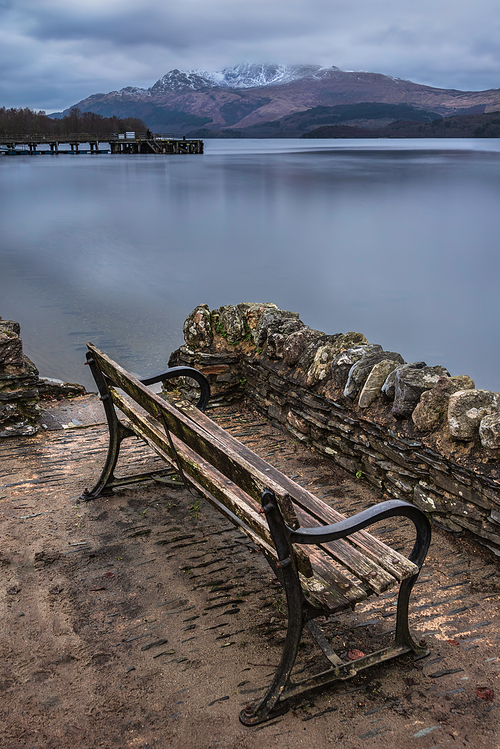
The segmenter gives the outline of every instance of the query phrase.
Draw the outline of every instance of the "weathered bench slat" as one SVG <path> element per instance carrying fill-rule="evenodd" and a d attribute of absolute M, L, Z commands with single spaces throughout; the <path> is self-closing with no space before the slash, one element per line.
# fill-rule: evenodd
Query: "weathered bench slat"
<path fill-rule="evenodd" d="M 324 583 L 327 589 L 334 588 L 343 594 L 344 597 L 351 603 L 357 603 L 366 599 L 371 592 L 368 587 L 363 585 L 359 580 L 355 581 L 346 576 L 342 570 L 342 566 L 337 563 L 331 556 L 326 553 L 322 547 L 308 545 L 304 545 L 304 549 L 307 553 L 309 557 L 314 571 L 317 575 Z M 310 586 L 311 591 L 319 592 L 314 585 Z"/>
<path fill-rule="evenodd" d="M 257 537 L 261 538 L 273 548 L 273 542 L 266 520 L 262 513 L 260 504 L 222 474 L 173 435 L 172 439 L 177 455 L 174 456 L 163 429 L 157 420 L 143 415 L 128 401 L 113 388 L 109 388 L 112 398 L 117 407 L 130 419 L 134 421 L 134 429 L 151 448 L 173 467 L 177 468 L 177 459 L 181 462 L 182 468 L 196 484 L 198 489 L 205 493 L 209 491 L 217 499 L 223 500 L 228 510 L 234 514 L 241 524 L 253 531 Z M 306 576 L 312 576 L 311 564 L 305 552 L 299 546 L 298 551 L 299 570 Z M 228 514 L 225 508 L 218 505 L 218 509 L 223 509 Z M 275 557 L 277 552 L 273 551 Z"/>
<path fill-rule="evenodd" d="M 403 555 L 391 549 L 381 541 L 363 530 L 350 535 L 349 539 L 362 553 L 381 567 L 398 581 L 415 574 L 415 566 Z M 303 508 L 320 525 L 327 523 L 334 523 L 344 519 L 342 514 L 319 500 L 312 494 L 276 469 L 272 468 L 268 472 L 270 478 L 274 478 L 286 489 L 291 497 L 297 513 L 297 507 Z M 248 460 L 256 467 L 266 466 L 265 461 L 248 449 Z M 199 411 L 192 411 L 189 416 L 202 425 L 207 423 L 208 417 Z M 226 435 L 226 439 L 236 441 L 234 437 L 224 432 L 216 423 L 213 428 L 216 434 L 222 433 Z"/>
<path fill-rule="evenodd" d="M 393 586 L 397 580 L 374 561 L 363 555 L 346 540 L 341 539 L 321 546 L 322 550 L 337 560 L 353 573 L 361 583 L 378 594 Z M 194 475 L 202 485 L 220 497 L 227 491 L 228 479 L 222 487 L 210 485 L 212 466 L 205 462 L 203 470 L 205 475 L 200 476 L 201 462 L 194 452 L 189 455 L 185 451 L 185 444 L 176 438 L 176 451 L 183 457 L 183 469 L 189 475 Z M 121 411 L 133 419 L 136 424 L 139 412 L 112 388 L 110 391 L 114 402 Z M 312 527 L 322 524 L 300 507 L 294 507 L 300 525 L 304 527 Z M 335 575 L 325 579 L 340 592 L 355 585 L 343 576 Z M 163 431 L 153 430 L 151 422 L 152 436 L 155 445 L 162 448 L 168 455 L 172 452 Z M 300 566 L 302 572 L 307 575 L 307 558 L 312 560 L 319 551 L 319 547 L 310 547 Z M 244 455 L 248 462 L 258 462 L 258 457 L 249 449 L 242 446 Z M 251 506 L 249 502 L 239 514 L 237 506 L 232 509 L 240 517 L 245 516 Z M 231 466 L 226 461 L 225 474 L 229 473 L 234 479 L 234 474 L 226 469 Z M 285 477 L 274 469 L 275 479 Z M 267 530 L 267 523 L 261 525 L 264 535 Z M 251 511 L 258 512 L 258 506 L 254 499 L 255 504 Z M 241 482 L 241 464 L 238 477 Z M 304 554 L 299 547 L 298 552 L 299 556 Z M 270 541 L 268 532 L 265 540 Z M 176 457 L 171 455 L 171 461 Z M 339 519 L 345 519 L 340 514 Z M 358 593 L 355 599 L 359 600 Z M 195 466 L 198 460 L 199 466 Z"/>
<path fill-rule="evenodd" d="M 172 435 L 172 441 L 176 451 L 175 456 L 170 445 L 159 423 L 154 421 L 151 417 L 146 417 L 147 421 L 140 423 L 134 422 L 134 429 L 151 448 L 173 467 L 177 468 L 177 460 L 181 463 L 182 468 L 198 485 L 203 490 L 209 490 L 215 495 L 219 494 L 225 501 L 229 493 L 228 510 L 232 511 L 239 521 L 258 535 L 272 545 L 272 538 L 264 518 L 259 511 L 259 504 L 236 486 L 208 463 L 200 458 L 189 448 Z M 127 417 L 131 419 L 140 414 L 136 409 L 113 389 L 110 389 L 113 400 L 117 406 Z"/>
<path fill-rule="evenodd" d="M 291 527 L 297 526 L 299 522 L 307 527 L 343 520 L 344 516 L 332 509 L 325 514 L 326 505 L 320 504 L 314 496 L 272 467 L 196 409 L 192 408 L 187 414 L 173 407 L 122 370 L 99 352 L 99 360 L 104 371 L 121 385 L 123 390 L 140 403 L 147 412 L 155 416 L 161 410 L 165 415 L 170 431 L 218 469 L 231 480 L 241 486 L 249 496 L 259 496 L 267 486 L 275 492 Z M 361 531 L 350 537 L 349 541 L 343 540 L 332 542 L 331 550 L 340 561 L 376 593 L 382 592 L 394 584 L 394 579 L 400 580 L 415 573 L 415 566 L 403 556 L 398 554 L 365 532 Z M 291 502 L 305 509 L 307 514 L 298 519 Z M 354 547 L 359 545 L 366 555 Z"/>
<path fill-rule="evenodd" d="M 196 489 L 204 494 L 209 501 L 232 521 L 244 528 L 245 532 L 261 547 L 265 545 L 266 554 L 278 560 L 267 522 L 261 512 L 261 505 L 236 486 L 228 482 L 227 478 L 198 456 L 178 439 L 172 436 L 178 459 Z M 349 579 L 338 569 L 333 569 L 325 555 L 315 546 L 304 548 L 297 546 L 295 550 L 299 570 L 303 575 L 303 585 L 318 604 L 324 606 L 332 612 L 347 609 L 367 598 L 367 591 Z M 134 429 L 149 446 L 173 467 L 177 467 L 176 462 L 167 439 L 158 422 L 151 417 L 142 415 L 136 408 L 113 388 L 109 388 L 112 398 L 118 408 L 130 419 L 134 419 Z"/>
<path fill-rule="evenodd" d="M 386 572 L 384 568 L 378 565 L 370 559 L 362 555 L 356 547 L 341 539 L 337 541 L 332 541 L 319 547 L 329 556 L 340 563 L 377 595 L 394 586 L 398 581 L 395 577 Z M 319 525 L 315 519 L 301 508 L 296 506 L 297 514 L 301 527 L 308 528 Z M 309 557 L 313 552 L 308 548 Z"/>
<path fill-rule="evenodd" d="M 317 557 L 314 561 L 314 576 L 302 579 L 302 589 L 305 596 L 312 605 L 322 608 L 330 614 L 336 613 L 348 609 L 353 609 L 355 605 L 365 600 L 368 596 L 367 592 L 358 586 L 351 583 L 341 573 L 337 575 L 337 571 L 333 571 L 327 561 Z"/>
<path fill-rule="evenodd" d="M 138 403 L 152 416 L 156 418 L 160 412 L 164 417 L 170 432 L 245 491 L 250 496 L 259 497 L 267 486 L 276 494 L 283 514 L 290 527 L 298 527 L 298 521 L 294 512 L 290 495 L 271 475 L 267 463 L 257 467 L 248 462 L 245 452 L 250 452 L 236 441 L 226 442 L 224 433 L 211 436 L 209 428 L 212 423 L 209 419 L 203 426 L 191 417 L 191 412 L 187 413 L 175 408 L 169 403 L 151 391 L 140 382 L 90 344 L 87 344 L 101 369 L 113 382 Z M 200 413 L 193 407 L 192 412 Z"/>
<path fill-rule="evenodd" d="M 360 578 L 371 577 L 371 572 L 384 571 L 390 575 L 382 574 L 379 583 L 369 584 L 376 590 L 385 590 L 384 584 L 392 585 L 395 579 L 399 581 L 414 574 L 416 568 L 406 557 L 391 549 L 366 531 L 360 531 L 351 535 L 348 541 L 340 541 L 335 553 L 343 554 L 340 550 L 344 549 L 345 559 L 341 557 L 354 574 L 358 574 L 355 563 L 356 551 L 352 552 L 353 546 L 357 546 L 364 558 L 363 567 L 359 574 Z M 297 515 L 301 507 L 306 514 L 298 519 L 302 525 L 302 518 L 309 517 L 311 525 L 337 522 L 344 519 L 343 515 L 318 500 L 315 496 L 280 472 L 279 470 L 269 466 L 265 461 L 248 448 L 244 447 L 233 437 L 222 430 L 218 425 L 214 425 L 214 432 L 228 446 L 238 447 L 238 453 L 244 455 L 249 464 L 261 472 L 265 471 L 270 481 L 274 481 L 287 490 Z M 214 423 L 206 415 L 196 410 L 188 412 L 190 419 L 206 429 Z M 370 560 L 374 563 L 374 567 L 369 567 Z"/>

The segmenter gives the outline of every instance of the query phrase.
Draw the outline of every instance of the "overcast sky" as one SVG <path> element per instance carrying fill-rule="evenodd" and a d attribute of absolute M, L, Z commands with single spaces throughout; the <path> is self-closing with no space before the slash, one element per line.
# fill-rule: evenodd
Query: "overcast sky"
<path fill-rule="evenodd" d="M 319 64 L 382 73 L 438 87 L 477 90 L 500 87 L 500 0 L 359 0 L 160 0 L 0 0 L 0 106 L 15 107 L 27 106 L 49 112 L 61 110 L 94 93 L 111 91 L 130 85 L 147 88 L 172 68 L 216 70 L 243 62 Z"/>

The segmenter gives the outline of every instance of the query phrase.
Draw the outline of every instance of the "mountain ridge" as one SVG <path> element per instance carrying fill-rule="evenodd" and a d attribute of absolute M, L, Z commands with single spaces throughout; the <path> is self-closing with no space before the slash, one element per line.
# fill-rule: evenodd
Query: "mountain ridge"
<path fill-rule="evenodd" d="M 74 105 L 83 112 L 93 112 L 108 117 L 139 117 L 157 132 L 174 131 L 179 134 L 192 134 L 203 127 L 204 137 L 217 136 L 223 131 L 231 135 L 232 130 L 245 134 L 248 128 L 258 129 L 260 125 L 276 122 L 292 115 L 319 107 L 332 107 L 372 103 L 392 105 L 408 105 L 418 110 L 434 113 L 436 118 L 465 114 L 479 114 L 500 110 L 500 88 L 474 92 L 436 88 L 377 73 L 357 71 L 344 71 L 336 66 L 259 64 L 244 63 L 216 72 L 198 70 L 182 71 L 177 69 L 171 70 L 147 89 L 129 86 L 116 91 L 94 94 Z M 50 116 L 57 118 L 69 113 L 68 109 Z"/>

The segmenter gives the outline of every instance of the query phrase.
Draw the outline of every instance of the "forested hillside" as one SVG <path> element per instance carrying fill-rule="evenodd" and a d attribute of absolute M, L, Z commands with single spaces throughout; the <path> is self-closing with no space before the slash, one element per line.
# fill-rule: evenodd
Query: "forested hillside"
<path fill-rule="evenodd" d="M 60 119 L 53 119 L 41 111 L 35 111 L 28 108 L 8 108 L 2 107 L 0 111 L 0 135 L 51 135 L 63 137 L 70 134 L 89 134 L 96 135 L 115 133 L 123 133 L 128 131 L 145 132 L 147 127 L 140 118 L 132 118 L 105 117 L 91 112 L 82 112 L 77 108 L 71 109 L 69 113 Z"/>
<path fill-rule="evenodd" d="M 447 117 L 436 119 L 431 122 L 420 122 L 405 120 L 398 120 L 380 128 L 373 128 L 369 129 L 357 126 L 343 125 L 324 126 L 312 130 L 301 137 L 306 138 L 496 138 L 500 137 L 500 111 L 483 114 L 473 114 Z"/>

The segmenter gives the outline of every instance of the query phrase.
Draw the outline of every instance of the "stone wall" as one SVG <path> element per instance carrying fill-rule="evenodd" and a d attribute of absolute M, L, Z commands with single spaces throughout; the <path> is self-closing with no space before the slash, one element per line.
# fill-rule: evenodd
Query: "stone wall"
<path fill-rule="evenodd" d="M 31 436 L 37 433 L 39 429 L 37 422 L 40 413 L 39 404 L 40 397 L 46 395 L 77 395 L 85 393 L 85 387 L 39 377 L 38 369 L 23 352 L 22 340 L 20 336 L 20 325 L 16 322 L 3 320 L 0 316 L 0 437 Z"/>
<path fill-rule="evenodd" d="M 300 441 L 304 442 L 386 495 L 409 500 L 429 514 L 435 524 L 457 534 L 467 531 L 500 556 L 500 394 L 477 389 L 468 375 L 452 377 L 444 366 L 429 366 L 424 362 L 406 363 L 400 355 L 368 342 L 362 333 L 328 334 L 306 327 L 296 313 L 281 310 L 272 304 L 241 304 L 210 311 L 206 305 L 198 306 L 183 325 L 186 344 L 172 354 L 169 365 L 187 364 L 202 370 L 210 381 L 214 403 L 233 403 L 244 397 L 257 409 Z"/>
<path fill-rule="evenodd" d="M 38 381 L 38 371 L 35 366 L 23 353 L 19 324 L 12 321 L 3 321 L 0 317 L 0 437 L 15 436 L 27 436 L 35 434 L 38 430 L 34 423 L 38 413 L 39 394 L 36 385 Z"/>

